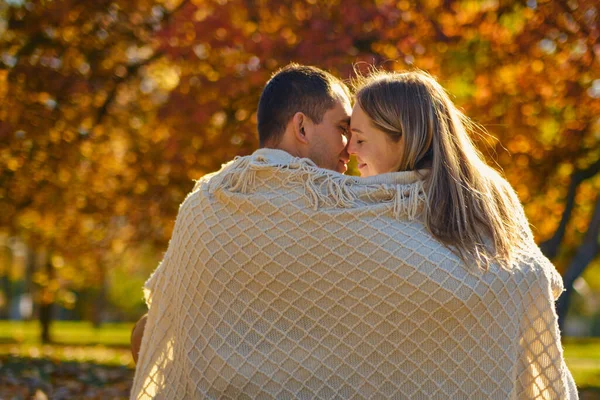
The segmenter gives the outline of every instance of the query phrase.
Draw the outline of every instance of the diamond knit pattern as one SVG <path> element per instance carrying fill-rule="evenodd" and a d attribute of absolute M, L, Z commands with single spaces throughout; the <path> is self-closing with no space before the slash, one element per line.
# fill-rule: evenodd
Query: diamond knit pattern
<path fill-rule="evenodd" d="M 200 183 L 181 206 L 167 253 L 145 286 L 149 313 L 131 398 L 200 399 L 554 399 L 577 398 L 573 380 L 564 362 L 553 301 L 563 289 L 560 277 L 531 241 L 524 246 L 511 272 L 493 265 L 484 273 L 464 263 L 432 236 L 419 219 L 395 214 L 394 193 L 409 191 L 415 180 L 398 187 L 391 183 L 363 184 L 355 177 L 345 188 L 356 193 L 352 205 L 315 206 L 312 190 L 319 191 L 317 197 L 337 196 L 344 191 L 334 185 L 346 177 L 316 169 L 308 161 L 300 170 L 289 166 L 299 161 L 276 151 L 261 150 L 262 158 L 239 159 Z M 225 180 L 228 173 L 251 182 L 251 186 L 236 191 Z M 234 169 L 244 160 L 244 168 Z"/>

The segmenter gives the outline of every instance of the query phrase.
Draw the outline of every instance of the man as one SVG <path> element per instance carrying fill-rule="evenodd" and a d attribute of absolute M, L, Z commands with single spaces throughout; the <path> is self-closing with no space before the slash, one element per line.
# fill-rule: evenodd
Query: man
<path fill-rule="evenodd" d="M 342 173 L 346 171 L 349 157 L 346 147 L 351 113 L 350 92 L 344 83 L 329 73 L 317 68 L 292 63 L 276 72 L 267 83 L 259 100 L 257 116 L 260 148 L 280 149 L 296 157 L 311 159 L 317 166 Z M 147 319 L 147 313 L 136 323 L 131 336 L 131 346 L 133 358 L 136 363 Z"/>

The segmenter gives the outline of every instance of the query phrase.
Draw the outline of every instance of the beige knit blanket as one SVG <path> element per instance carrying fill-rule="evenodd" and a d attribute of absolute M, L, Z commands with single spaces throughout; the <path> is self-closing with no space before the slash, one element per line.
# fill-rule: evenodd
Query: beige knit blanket
<path fill-rule="evenodd" d="M 553 300 L 563 291 L 561 278 L 535 245 L 528 227 L 524 226 L 525 238 L 518 259 L 510 273 L 493 266 L 486 273 L 464 263 L 432 237 L 421 222 L 424 208 L 423 184 L 416 172 L 391 173 L 370 178 L 350 177 L 317 168 L 310 160 L 294 158 L 283 151 L 262 149 L 250 156 L 237 158 L 217 172 L 200 180 L 181 206 L 165 258 L 144 286 L 149 315 L 130 398 L 193 399 L 274 399 L 355 399 L 372 398 L 423 399 L 577 399 L 575 385 L 563 357 Z"/>

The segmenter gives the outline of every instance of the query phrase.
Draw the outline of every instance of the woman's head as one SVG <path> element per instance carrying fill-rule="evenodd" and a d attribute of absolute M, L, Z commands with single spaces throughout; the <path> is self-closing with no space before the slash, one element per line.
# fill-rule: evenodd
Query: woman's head
<path fill-rule="evenodd" d="M 369 176 L 387 172 L 419 169 L 429 167 L 431 162 L 433 136 L 438 125 L 436 122 L 438 110 L 443 113 L 451 103 L 441 86 L 430 76 L 422 72 L 393 73 L 383 72 L 375 72 L 369 76 L 359 79 L 355 105 L 353 110 L 351 127 L 353 135 L 349 147 L 349 152 L 355 155 L 359 163 L 360 176 Z"/>
<path fill-rule="evenodd" d="M 388 172 L 400 170 L 400 157 L 402 150 L 403 141 L 398 138 L 397 140 L 391 135 L 376 126 L 357 102 L 352 110 L 351 129 L 351 136 L 348 145 L 348 152 L 356 157 L 358 170 L 362 177 L 368 177 Z"/>
<path fill-rule="evenodd" d="M 465 260 L 474 260 L 479 266 L 486 267 L 492 259 L 507 268 L 512 259 L 512 250 L 522 238 L 522 228 L 515 217 L 521 206 L 507 187 L 507 183 L 487 165 L 470 138 L 469 132 L 475 125 L 456 108 L 443 88 L 428 74 L 420 71 L 401 73 L 375 71 L 365 77 L 359 77 L 355 86 L 356 99 L 351 121 L 352 135 L 348 150 L 351 155 L 356 155 L 362 177 L 388 172 L 428 169 L 425 180 L 425 188 L 427 200 L 425 224 L 436 238 L 454 250 Z"/>

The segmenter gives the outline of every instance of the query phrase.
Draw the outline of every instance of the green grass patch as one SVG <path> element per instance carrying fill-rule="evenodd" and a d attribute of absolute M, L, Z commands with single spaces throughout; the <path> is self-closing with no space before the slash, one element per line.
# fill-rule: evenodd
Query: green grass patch
<path fill-rule="evenodd" d="M 563 343 L 565 359 L 568 367 L 571 372 L 578 387 L 592 389 L 600 394 L 600 338 L 565 338 Z"/>
<path fill-rule="evenodd" d="M 106 323 L 96 330 L 90 322 L 66 321 L 57 321 L 52 323 L 50 332 L 52 340 L 57 344 L 72 345 L 101 345 L 115 347 L 129 347 L 131 330 L 134 323 Z M 7 344 L 38 344 L 40 336 L 40 324 L 36 321 L 0 321 L 0 343 Z"/>
<path fill-rule="evenodd" d="M 0 355 L 38 359 L 47 359 L 59 362 L 88 362 L 111 366 L 123 366 L 134 369 L 134 365 L 130 350 L 130 336 L 133 323 L 106 323 L 96 330 L 90 322 L 57 321 L 52 324 L 51 330 L 52 344 L 48 345 L 40 345 L 40 327 L 38 321 L 0 321 Z"/>
<path fill-rule="evenodd" d="M 94 363 L 109 366 L 124 366 L 133 369 L 135 365 L 129 348 L 116 347 L 108 347 L 101 345 L 93 345 L 87 346 L 79 345 L 60 345 L 54 344 L 50 345 L 28 344 L 15 345 L 5 344 L 0 344 L 0 357 L 7 356 L 35 359 L 46 359 L 58 362 Z"/>

